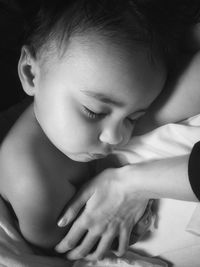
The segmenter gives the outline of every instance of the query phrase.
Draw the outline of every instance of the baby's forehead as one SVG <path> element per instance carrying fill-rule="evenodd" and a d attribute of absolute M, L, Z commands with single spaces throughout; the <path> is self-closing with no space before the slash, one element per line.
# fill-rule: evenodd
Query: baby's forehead
<path fill-rule="evenodd" d="M 135 65 L 137 65 L 139 69 L 142 65 L 152 69 L 156 70 L 161 73 L 165 67 L 165 63 L 163 59 L 161 54 L 157 51 L 153 51 L 150 47 L 125 40 L 121 42 L 102 36 L 94 32 L 88 34 L 80 36 L 76 36 L 70 40 L 70 41 L 64 49 L 65 53 L 68 58 L 71 56 L 75 55 L 77 59 L 83 57 L 87 57 L 89 58 L 94 57 L 98 62 L 102 61 L 106 65 L 114 61 L 114 68 L 121 64 L 125 67 L 129 67 Z"/>
<path fill-rule="evenodd" d="M 94 32 L 90 32 L 84 35 L 77 35 L 72 37 L 66 42 L 59 43 L 58 40 L 52 40 L 50 44 L 41 51 L 41 57 L 44 63 L 48 63 L 47 66 L 56 65 L 62 63 L 69 67 L 75 67 L 78 75 L 78 71 L 84 72 L 88 69 L 89 70 L 87 78 L 89 81 L 94 78 L 88 75 L 93 75 L 101 74 L 104 79 L 109 80 L 111 75 L 117 71 L 118 73 L 122 72 L 130 76 L 130 69 L 133 74 L 137 73 L 141 70 L 142 73 L 148 73 L 157 70 L 158 76 L 163 68 L 161 62 L 155 58 L 153 61 L 149 49 L 144 47 L 134 45 L 130 46 L 130 45 L 116 43 L 109 39 L 97 34 Z M 104 84 L 103 78 L 99 81 Z"/>
<path fill-rule="evenodd" d="M 147 60 L 151 60 L 153 56 L 151 53 L 151 49 L 147 46 L 139 45 L 133 42 L 128 42 L 127 40 L 123 40 L 119 41 L 103 35 L 94 31 L 90 31 L 83 34 L 75 35 L 71 36 L 69 39 L 60 41 L 55 39 L 50 42 L 47 49 L 44 50 L 44 53 L 49 52 L 53 52 L 56 57 L 62 60 L 71 56 L 81 56 L 85 54 L 91 55 L 95 52 L 101 57 L 104 52 L 107 52 L 107 56 L 114 56 L 123 59 L 125 56 L 127 61 L 129 61 L 137 55 L 145 55 Z"/>
<path fill-rule="evenodd" d="M 107 35 L 104 31 L 100 31 L 96 28 L 91 28 L 93 29 L 88 29 L 82 32 L 74 33 L 69 36 L 65 33 L 61 36 L 55 32 L 51 38 L 46 39 L 46 40 L 41 47 L 41 51 L 44 53 L 53 52 L 53 51 L 57 53 L 57 55 L 63 56 L 64 53 L 69 51 L 69 49 L 77 48 L 77 47 L 81 48 L 86 49 L 99 46 L 105 46 L 105 45 L 109 46 L 113 49 L 123 52 L 128 51 L 130 52 L 136 50 L 146 50 L 150 47 L 140 44 L 139 45 L 135 42 L 133 40 L 131 41 L 126 38 L 118 36 L 113 36 L 109 34 Z"/>

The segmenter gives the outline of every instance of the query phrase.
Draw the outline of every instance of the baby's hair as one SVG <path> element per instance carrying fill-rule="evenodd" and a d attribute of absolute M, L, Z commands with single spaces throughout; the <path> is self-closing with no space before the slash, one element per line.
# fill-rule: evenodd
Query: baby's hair
<path fill-rule="evenodd" d="M 160 53 L 167 62 L 172 57 L 176 50 L 177 41 L 184 29 L 184 21 L 181 16 L 178 16 L 177 11 L 183 10 L 184 5 L 177 5 L 177 8 L 172 9 L 172 5 L 171 0 L 167 1 L 153 0 L 55 0 L 43 0 L 36 16 L 31 22 L 24 42 L 31 47 L 32 52 L 35 56 L 40 52 L 53 50 L 50 48 L 62 48 L 57 50 L 61 51 L 65 50 L 71 37 L 76 36 L 83 36 L 89 32 L 94 32 L 116 44 L 122 45 L 139 45 L 150 49 L 153 58 L 154 52 Z"/>
<path fill-rule="evenodd" d="M 121 45 L 126 41 L 126 43 L 132 41 L 140 43 L 144 45 L 146 44 L 150 44 L 150 40 L 151 36 L 148 32 L 145 18 L 137 11 L 133 1 L 121 0 L 101 0 L 97 1 L 93 0 L 71 0 L 65 1 L 60 0 L 48 2 L 43 1 L 43 4 L 37 15 L 35 20 L 32 24 L 32 34 L 28 36 L 26 41 L 32 48 L 32 52 L 37 53 L 43 47 L 47 48 L 51 45 L 53 40 L 57 40 L 56 44 L 61 48 L 63 43 L 67 44 L 71 37 L 76 36 L 83 36 L 87 33 L 94 32 L 101 36 Z"/>

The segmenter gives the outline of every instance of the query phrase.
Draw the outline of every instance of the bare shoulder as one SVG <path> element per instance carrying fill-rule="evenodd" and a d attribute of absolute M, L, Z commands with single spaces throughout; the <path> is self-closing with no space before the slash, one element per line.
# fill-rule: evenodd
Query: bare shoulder
<path fill-rule="evenodd" d="M 47 248 L 53 247 L 60 239 L 66 230 L 58 228 L 56 224 L 59 215 L 64 206 L 75 193 L 75 187 L 69 183 L 64 172 L 66 168 L 61 169 L 62 163 L 49 164 L 53 159 L 50 154 L 51 148 L 49 148 L 42 135 L 35 127 L 32 121 L 28 109 L 22 116 L 10 132 L 2 145 L 0 153 L 0 162 L 1 174 L 0 184 L 2 196 L 8 200 L 13 208 L 19 221 L 20 230 L 27 240 L 36 245 Z"/>

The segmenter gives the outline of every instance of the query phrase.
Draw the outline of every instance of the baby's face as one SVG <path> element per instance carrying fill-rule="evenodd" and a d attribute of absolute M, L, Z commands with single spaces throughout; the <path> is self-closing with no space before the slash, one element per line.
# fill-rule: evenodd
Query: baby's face
<path fill-rule="evenodd" d="M 135 50 L 127 52 L 99 39 L 89 36 L 86 43 L 80 36 L 72 39 L 67 51 L 62 59 L 50 59 L 48 64 L 40 68 L 40 74 L 35 80 L 34 108 L 36 117 L 44 131 L 53 144 L 66 155 L 73 160 L 84 162 L 90 161 L 105 156 L 116 148 L 118 148 L 126 144 L 129 140 L 133 131 L 136 120 L 141 117 L 152 102 L 160 92 L 163 86 L 165 78 L 165 73 L 160 64 L 156 66 L 150 63 L 144 50 Z"/>

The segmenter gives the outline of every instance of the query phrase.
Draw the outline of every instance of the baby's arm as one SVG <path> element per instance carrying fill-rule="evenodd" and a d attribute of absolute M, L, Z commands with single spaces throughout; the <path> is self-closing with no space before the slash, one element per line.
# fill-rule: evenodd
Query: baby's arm
<path fill-rule="evenodd" d="M 11 205 L 18 219 L 20 231 L 21 231 L 26 240 L 35 245 L 46 248 L 51 248 L 57 243 L 66 231 L 66 229 L 59 229 L 56 226 L 56 221 L 63 207 L 63 203 L 67 203 L 74 193 L 74 188 L 66 179 L 66 183 L 62 182 L 54 182 L 55 180 L 53 176 L 45 170 L 45 165 L 42 166 L 39 159 L 33 159 L 31 153 L 22 149 L 17 152 L 20 154 L 13 153 L 13 149 L 7 146 L 1 153 L 4 158 L 1 162 L 2 163 L 1 170 L 2 177 L 1 181 L 2 195 Z"/>
<path fill-rule="evenodd" d="M 0 167 L 1 171 L 0 186 L 1 194 L 11 205 L 19 221 L 20 230 L 27 241 L 44 248 L 52 248 L 56 245 L 67 230 L 67 228 L 60 229 L 57 225 L 58 217 L 66 204 L 71 198 L 75 192 L 75 187 L 68 181 L 67 177 L 73 169 L 77 168 L 77 166 L 68 165 L 63 167 L 63 163 L 67 163 L 57 156 L 53 157 L 52 148 L 37 131 L 29 115 L 25 114 L 14 127 L 3 142 L 0 153 Z M 80 168 L 80 173 L 83 173 L 83 169 Z"/>

